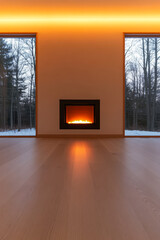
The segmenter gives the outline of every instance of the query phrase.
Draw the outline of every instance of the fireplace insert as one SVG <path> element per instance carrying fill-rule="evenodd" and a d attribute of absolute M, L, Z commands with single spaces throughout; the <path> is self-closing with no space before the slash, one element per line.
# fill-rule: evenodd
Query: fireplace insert
<path fill-rule="evenodd" d="M 60 129 L 100 129 L 100 100 L 74 100 L 62 99 L 64 100 L 60 100 Z"/>

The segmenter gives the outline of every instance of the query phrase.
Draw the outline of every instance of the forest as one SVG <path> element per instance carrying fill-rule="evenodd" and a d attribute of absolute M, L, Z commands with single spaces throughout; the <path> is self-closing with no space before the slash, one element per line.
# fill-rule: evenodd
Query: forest
<path fill-rule="evenodd" d="M 36 70 L 36 63 L 35 44 L 36 40 L 35 37 L 18 37 L 20 38 L 12 37 L 13 38 L 5 37 L 0 37 L 0 132 L 2 132 L 17 129 L 17 131 L 21 131 L 21 129 L 31 129 L 35 128 L 35 106 L 36 86 L 35 82 Z"/>
<path fill-rule="evenodd" d="M 157 36 L 153 37 L 147 37 L 126 37 L 125 40 L 125 130 L 134 130 L 153 131 L 160 132 L 160 37 Z"/>

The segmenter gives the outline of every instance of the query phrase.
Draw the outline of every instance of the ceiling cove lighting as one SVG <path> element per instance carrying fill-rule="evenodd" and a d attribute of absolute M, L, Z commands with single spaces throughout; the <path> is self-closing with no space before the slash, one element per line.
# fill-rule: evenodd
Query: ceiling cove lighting
<path fill-rule="evenodd" d="M 155 15 L 146 16 L 146 15 L 142 16 L 130 15 L 129 16 L 125 15 L 108 15 L 102 14 L 104 15 L 98 14 L 87 14 L 57 14 L 51 15 L 53 14 L 47 15 L 36 15 L 36 16 L 27 14 L 29 15 L 22 15 L 24 16 L 18 15 L 8 15 L 10 16 L 5 15 L 1 15 L 0 18 L 0 24 L 17 24 L 19 25 L 32 23 L 33 24 L 54 25 L 87 25 L 85 24 L 92 25 L 101 25 L 125 23 L 147 23 L 160 24 L 160 15 L 155 16 Z"/>

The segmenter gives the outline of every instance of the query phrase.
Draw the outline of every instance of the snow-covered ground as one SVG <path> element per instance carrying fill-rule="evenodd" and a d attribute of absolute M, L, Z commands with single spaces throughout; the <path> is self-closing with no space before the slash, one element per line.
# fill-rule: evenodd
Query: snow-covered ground
<path fill-rule="evenodd" d="M 35 136 L 36 134 L 35 128 L 31 128 L 33 129 L 22 129 L 19 133 L 18 130 L 10 130 L 2 132 L 0 132 L 0 136 Z M 160 136 L 160 132 L 145 131 L 133 130 L 125 130 L 125 136 Z"/>
<path fill-rule="evenodd" d="M 145 131 L 133 130 L 125 130 L 125 136 L 160 136 L 160 132 Z"/>
<path fill-rule="evenodd" d="M 36 134 L 35 128 L 31 128 L 33 129 L 21 129 L 18 133 L 18 130 L 11 130 L 0 132 L 0 136 L 35 136 Z"/>

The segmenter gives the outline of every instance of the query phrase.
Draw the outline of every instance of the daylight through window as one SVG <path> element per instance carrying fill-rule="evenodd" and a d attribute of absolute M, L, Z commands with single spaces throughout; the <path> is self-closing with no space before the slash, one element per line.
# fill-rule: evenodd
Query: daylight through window
<path fill-rule="evenodd" d="M 35 47 L 36 39 L 35 35 L 5 36 L 0 36 L 0 136 L 32 136 L 36 135 L 36 116 L 35 111 L 36 103 L 35 99 L 36 93 L 36 86 L 35 82 L 36 70 L 36 62 Z"/>
<path fill-rule="evenodd" d="M 126 34 L 125 39 L 125 136 L 160 136 L 160 35 L 146 34 L 140 35 L 130 34 Z"/>

